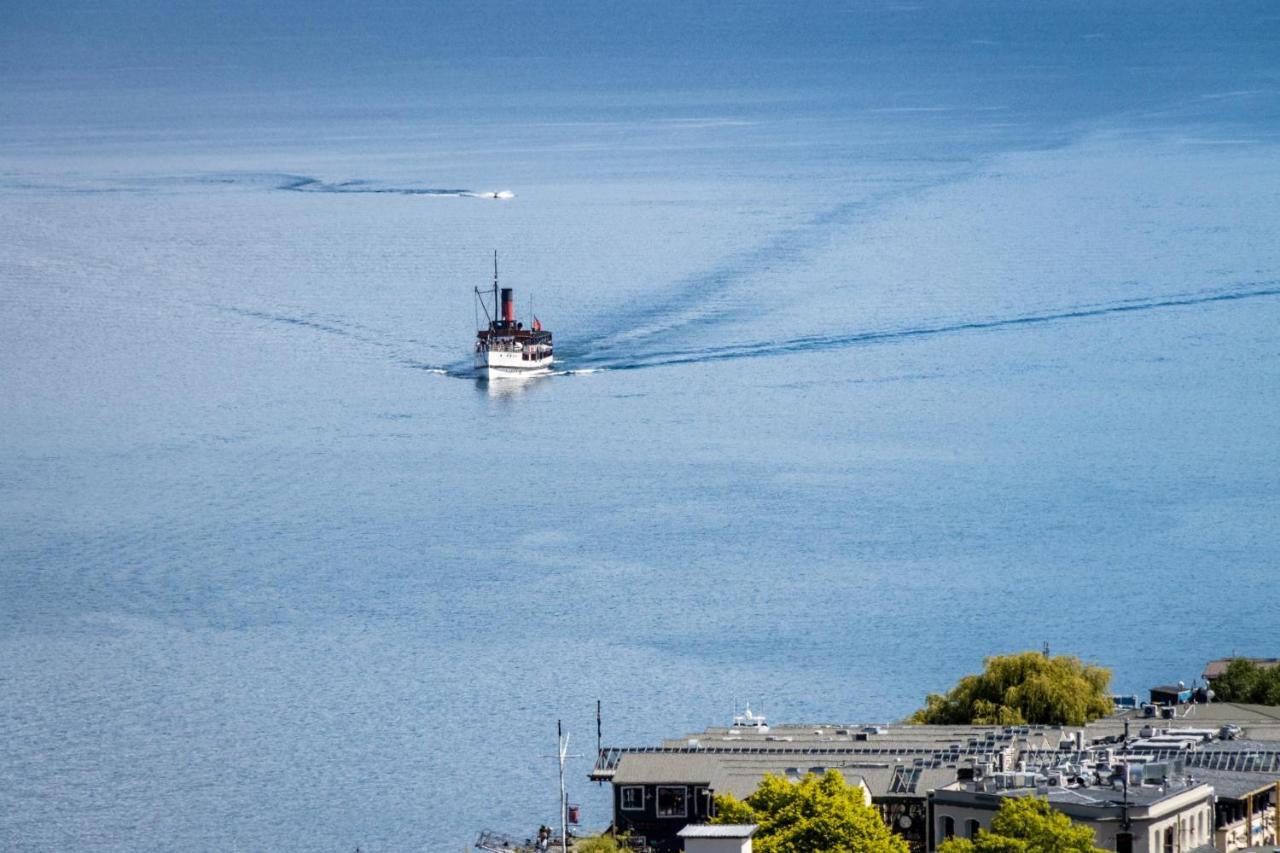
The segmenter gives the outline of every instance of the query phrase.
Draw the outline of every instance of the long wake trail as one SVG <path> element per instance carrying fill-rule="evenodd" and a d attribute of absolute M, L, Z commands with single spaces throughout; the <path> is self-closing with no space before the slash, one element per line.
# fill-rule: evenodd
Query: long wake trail
<path fill-rule="evenodd" d="M 579 340 L 576 355 L 558 361 L 553 376 L 578 376 L 607 371 L 618 371 L 831 351 L 854 347 L 965 333 L 1000 330 L 1232 302 L 1280 297 L 1280 280 L 1260 282 L 1235 290 L 1218 290 L 1161 297 L 1136 298 L 1109 303 L 1082 305 L 1005 317 L 974 319 L 915 326 L 799 336 L 780 340 L 753 341 L 702 348 L 654 350 L 635 345 L 630 351 L 613 348 L 595 354 Z M 317 333 L 341 336 L 362 345 L 379 348 L 399 366 L 447 377 L 473 379 L 475 375 L 468 358 L 448 363 L 427 363 L 403 353 L 403 344 L 383 338 L 369 330 L 332 319 L 322 320 L 223 306 L 208 306 L 249 319 L 280 324 Z"/>
<path fill-rule="evenodd" d="M 780 340 L 747 342 L 707 348 L 633 352 L 630 356 L 612 353 L 597 357 L 588 354 L 574 360 L 574 365 L 613 370 L 626 370 L 837 350 L 856 346 L 970 332 L 997 330 L 1135 313 L 1165 310 L 1219 303 L 1280 297 L 1280 281 L 1260 282 L 1247 289 L 1132 299 L 1118 302 L 1080 306 L 1000 318 L 977 319 L 920 326 L 803 336 Z"/>

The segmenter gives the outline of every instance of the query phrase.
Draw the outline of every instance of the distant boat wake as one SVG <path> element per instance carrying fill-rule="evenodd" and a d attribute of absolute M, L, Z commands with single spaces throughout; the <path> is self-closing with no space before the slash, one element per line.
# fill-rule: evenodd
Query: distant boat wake
<path fill-rule="evenodd" d="M 354 194 L 381 194 L 453 197 L 507 200 L 514 198 L 514 193 L 509 190 L 487 191 L 477 191 L 453 188 L 438 188 L 415 186 L 404 186 L 363 179 L 356 179 L 334 182 L 325 182 L 317 178 L 301 176 L 284 176 L 289 179 L 284 181 L 276 188 L 287 191 L 317 193 Z"/>
<path fill-rule="evenodd" d="M 75 193 L 126 193 L 179 192 L 196 187 L 203 189 L 214 187 L 247 190 L 272 190 L 307 193 L 348 194 L 371 194 L 509 200 L 516 197 L 511 190 L 478 191 L 470 189 L 426 186 L 411 182 L 392 182 L 369 179 L 352 179 L 328 181 L 312 176 L 281 173 L 212 173 L 186 176 L 132 177 L 83 180 L 72 183 L 36 183 L 28 181 L 0 182 L 0 188 L 15 190 L 33 190 Z"/>

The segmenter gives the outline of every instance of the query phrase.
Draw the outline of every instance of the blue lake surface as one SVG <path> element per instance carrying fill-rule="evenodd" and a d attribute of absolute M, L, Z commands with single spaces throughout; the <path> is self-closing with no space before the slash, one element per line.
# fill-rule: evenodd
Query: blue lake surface
<path fill-rule="evenodd" d="M 1280 19 L 1272 6 L 909 4 L 617 8 L 484 4 L 455 9 L 238 8 L 223 17 L 198 7 L 54 5 L 0 18 L 0 743 L 0 847 L 9 850 L 462 850 L 485 826 L 525 833 L 556 816 L 555 720 L 573 734 L 570 795 L 594 827 L 609 821 L 607 790 L 587 783 L 599 697 L 607 745 L 641 745 L 720 722 L 747 700 L 777 721 L 898 720 L 993 653 L 1050 646 L 1112 667 L 1118 691 L 1198 676 L 1204 661 L 1227 653 L 1275 654 L 1280 546 Z M 562 374 L 525 384 L 482 384 L 464 376 L 474 327 L 473 286 L 486 287 L 496 247 L 504 280 L 555 334 Z"/>

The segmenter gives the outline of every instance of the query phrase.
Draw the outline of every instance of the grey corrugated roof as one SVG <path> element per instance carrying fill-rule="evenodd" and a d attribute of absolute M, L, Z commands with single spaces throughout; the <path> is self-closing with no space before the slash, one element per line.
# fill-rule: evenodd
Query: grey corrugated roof
<path fill-rule="evenodd" d="M 1264 773 L 1218 770 L 1213 770 L 1202 768 L 1190 768 L 1187 772 L 1197 780 L 1211 784 L 1218 796 L 1230 799 L 1242 799 L 1248 794 L 1263 788 L 1273 787 L 1280 779 L 1280 773 Z"/>
<path fill-rule="evenodd" d="M 778 755 L 745 753 L 641 752 L 622 754 L 611 782 L 616 785 L 634 785 L 667 783 L 708 785 L 717 793 L 728 793 L 740 798 L 753 794 L 765 773 L 796 777 L 833 769 L 841 773 L 849 784 L 864 786 L 873 797 L 894 796 L 924 796 L 930 789 L 956 780 L 956 768 L 917 768 L 909 763 L 896 763 L 891 760 L 871 761 L 863 758 L 833 755 L 817 756 Z M 919 771 L 913 774 L 915 781 L 909 790 L 893 790 L 895 777 L 902 775 L 898 768 Z"/>
<path fill-rule="evenodd" d="M 744 799 L 755 792 L 766 773 L 781 774 L 784 769 L 758 765 L 742 765 L 735 763 L 727 763 L 717 770 L 709 785 L 716 794 L 731 794 L 739 799 Z M 859 771 L 843 768 L 832 768 L 840 772 L 847 784 L 869 788 Z M 803 775 L 808 771 L 800 768 L 800 774 Z"/>
<path fill-rule="evenodd" d="M 685 838 L 749 838 L 758 830 L 758 825 L 752 824 L 741 825 L 737 824 L 722 824 L 718 825 L 706 824 L 692 824 L 684 827 L 676 834 L 680 837 Z"/>
<path fill-rule="evenodd" d="M 687 753 L 627 753 L 622 756 L 612 779 L 614 785 L 654 784 L 663 783 L 709 784 L 714 773 L 719 765 L 718 756 Z"/>

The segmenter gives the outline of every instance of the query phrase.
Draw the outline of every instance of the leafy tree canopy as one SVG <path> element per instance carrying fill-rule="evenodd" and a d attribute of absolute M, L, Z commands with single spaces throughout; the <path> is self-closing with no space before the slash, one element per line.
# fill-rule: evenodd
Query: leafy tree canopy
<path fill-rule="evenodd" d="M 1082 662 L 1074 656 L 1048 657 L 1037 652 L 988 657 L 984 662 L 985 670 L 981 675 L 966 675 L 945 695 L 929 694 L 925 706 L 910 718 L 913 723 L 1013 725 L 1027 724 L 1082 725 L 1111 712 L 1113 705 L 1107 693 L 1111 674 L 1108 669 Z"/>
<path fill-rule="evenodd" d="M 798 783 L 792 783 L 782 776 L 767 774 L 754 793 L 741 801 L 730 795 L 716 796 L 716 824 L 755 824 L 759 826 L 753 840 L 753 850 L 761 853 L 908 853 L 907 842 L 887 829 L 876 810 L 865 804 L 862 788 L 848 784 L 839 772 L 830 769 L 821 778 L 811 773 Z"/>
<path fill-rule="evenodd" d="M 951 838 L 938 846 L 938 853 L 1105 853 L 1094 845 L 1094 831 L 1090 827 L 1073 823 L 1066 815 L 1051 808 L 1047 800 L 1033 797 L 1006 797 L 993 819 L 991 831 L 980 830 L 974 839 Z"/>
<path fill-rule="evenodd" d="M 1230 662 L 1222 675 L 1212 681 L 1212 687 L 1215 697 L 1219 701 L 1274 705 L 1280 705 L 1280 666 L 1262 668 L 1245 658 L 1236 658 Z"/>

